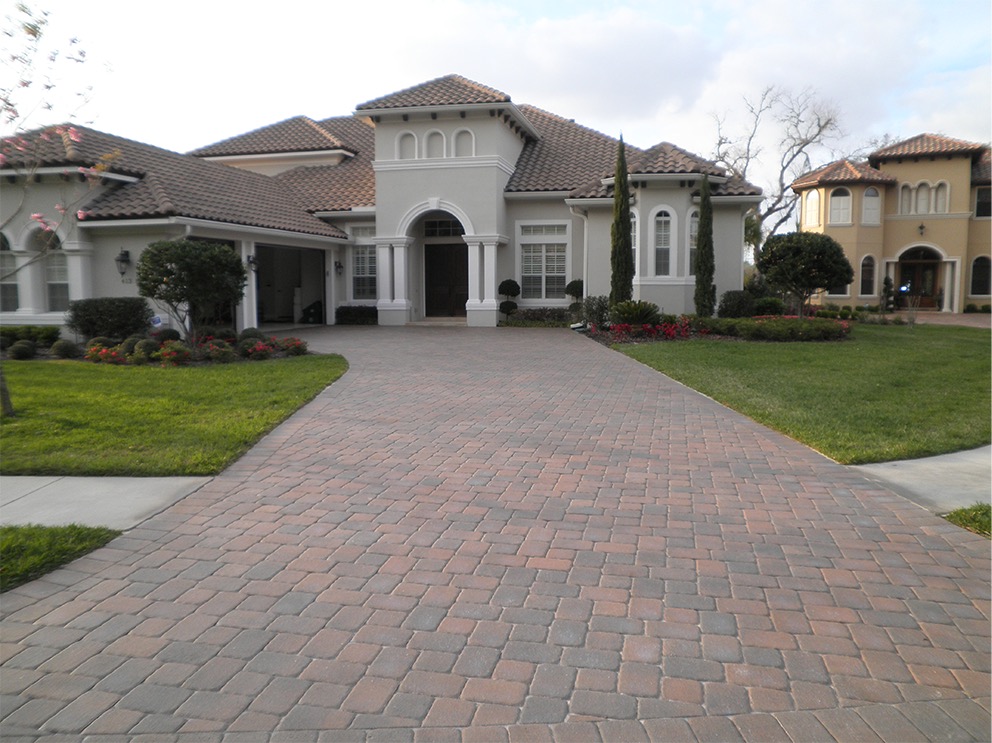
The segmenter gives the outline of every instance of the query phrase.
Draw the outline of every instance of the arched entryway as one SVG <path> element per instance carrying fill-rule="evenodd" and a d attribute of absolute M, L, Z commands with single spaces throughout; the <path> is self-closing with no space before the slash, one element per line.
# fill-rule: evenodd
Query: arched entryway
<path fill-rule="evenodd" d="M 466 317 L 466 303 L 469 298 L 469 270 L 468 247 L 464 239 L 465 230 L 460 221 L 446 212 L 433 212 L 426 215 L 421 221 L 419 230 L 423 247 L 424 267 L 424 317 Z"/>
<path fill-rule="evenodd" d="M 900 256 L 898 264 L 897 284 L 900 306 L 904 308 L 915 305 L 922 309 L 942 309 L 943 289 L 941 283 L 941 273 L 942 257 L 936 250 L 926 247 L 916 247 L 906 251 Z"/>

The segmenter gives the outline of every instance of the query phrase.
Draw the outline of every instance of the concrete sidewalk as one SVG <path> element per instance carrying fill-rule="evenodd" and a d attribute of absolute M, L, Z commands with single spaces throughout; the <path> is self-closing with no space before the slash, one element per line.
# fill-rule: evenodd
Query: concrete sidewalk
<path fill-rule="evenodd" d="M 143 478 L 114 477 L 0 476 L 0 524 L 38 524 L 52 526 L 72 523 L 126 530 L 157 514 L 209 482 L 210 477 L 175 477 Z"/>
<path fill-rule="evenodd" d="M 33 523 L 45 525 L 76 523 L 92 526 L 104 526 L 121 530 L 132 528 L 204 486 L 211 478 L 205 477 L 143 478 L 113 477 L 8 477 L 0 477 L 0 525 Z M 992 446 L 930 458 L 851 467 L 869 479 L 934 513 L 941 514 L 979 502 L 988 502 L 992 496 Z"/>

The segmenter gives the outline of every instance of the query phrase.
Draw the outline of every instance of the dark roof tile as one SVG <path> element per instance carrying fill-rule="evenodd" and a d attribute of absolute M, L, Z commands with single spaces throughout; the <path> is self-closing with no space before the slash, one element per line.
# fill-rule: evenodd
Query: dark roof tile
<path fill-rule="evenodd" d="M 882 148 L 872 153 L 869 157 L 869 161 L 873 166 L 884 160 L 935 155 L 978 154 L 989 146 L 934 134 L 925 133 Z"/>
<path fill-rule="evenodd" d="M 356 107 L 356 111 L 410 108 L 429 106 L 452 106 L 484 103 L 509 103 L 511 99 L 507 94 L 457 75 L 453 74 L 442 77 L 363 103 Z"/>
<path fill-rule="evenodd" d="M 790 185 L 793 190 L 807 189 L 823 185 L 834 185 L 860 183 L 894 184 L 896 180 L 894 176 L 880 171 L 865 162 L 855 162 L 843 159 L 828 164 L 809 173 L 802 175 Z"/>
<path fill-rule="evenodd" d="M 345 237 L 344 233 L 307 213 L 291 193 L 270 177 L 154 147 L 84 127 L 70 127 L 75 136 L 50 136 L 56 129 L 37 130 L 22 137 L 4 139 L 0 147 L 9 166 L 17 167 L 30 163 L 44 167 L 87 168 L 99 165 L 109 172 L 137 177 L 137 182 L 119 184 L 102 193 L 83 207 L 87 220 L 183 217 L 329 237 Z"/>

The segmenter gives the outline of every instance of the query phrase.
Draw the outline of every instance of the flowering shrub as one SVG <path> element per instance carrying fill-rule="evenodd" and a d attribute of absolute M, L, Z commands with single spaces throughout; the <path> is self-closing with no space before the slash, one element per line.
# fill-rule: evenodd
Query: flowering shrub
<path fill-rule="evenodd" d="M 692 326 L 689 318 L 683 315 L 677 318 L 670 316 L 656 324 L 648 323 L 635 325 L 628 323 L 614 323 L 609 329 L 610 340 L 616 343 L 623 343 L 641 339 L 649 341 L 685 339 L 692 337 Z M 596 334 L 600 331 L 594 326 L 590 326 L 590 334 Z"/>
<path fill-rule="evenodd" d="M 212 361 L 222 363 L 229 363 L 237 360 L 237 354 L 230 344 L 222 340 L 208 340 L 202 347 L 205 357 Z"/>
<path fill-rule="evenodd" d="M 305 355 L 308 350 L 308 346 L 306 342 L 296 337 L 289 337 L 278 341 L 280 349 L 289 356 L 294 356 Z"/>
<path fill-rule="evenodd" d="M 179 366 L 189 363 L 192 353 L 191 349 L 185 344 L 180 341 L 169 340 L 163 343 L 156 355 L 161 362 L 162 366 Z"/>
<path fill-rule="evenodd" d="M 85 356 L 85 360 L 97 363 L 104 363 L 116 365 L 122 365 L 127 363 L 127 357 L 119 347 L 107 347 L 99 345 L 91 345 L 87 350 Z"/>
<path fill-rule="evenodd" d="M 249 337 L 242 340 L 238 345 L 238 351 L 242 357 L 252 360 L 262 360 L 270 358 L 277 349 L 279 343 L 274 339 L 267 340 Z"/>

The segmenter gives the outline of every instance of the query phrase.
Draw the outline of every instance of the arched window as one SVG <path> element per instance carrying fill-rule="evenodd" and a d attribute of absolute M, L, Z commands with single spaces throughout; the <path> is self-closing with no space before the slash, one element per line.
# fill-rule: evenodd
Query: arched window
<path fill-rule="evenodd" d="M 475 143 L 473 131 L 467 130 L 459 130 L 455 135 L 454 142 L 454 157 L 471 157 L 475 155 Z"/>
<path fill-rule="evenodd" d="M 865 296 L 871 296 L 875 294 L 875 260 L 872 256 L 867 256 L 862 259 L 861 266 L 860 295 Z"/>
<path fill-rule="evenodd" d="M 930 212 L 930 187 L 927 183 L 922 183 L 917 186 L 916 193 L 916 214 L 926 214 Z"/>
<path fill-rule="evenodd" d="M 688 235 L 688 275 L 694 276 L 696 272 L 697 248 L 699 225 L 699 210 L 694 210 L 689 214 Z"/>
<path fill-rule="evenodd" d="M 10 243 L 4 235 L 0 234 L 0 312 L 15 312 L 19 306 L 19 293 L 16 273 L 16 260 L 11 251 Z"/>
<path fill-rule="evenodd" d="M 913 200 L 912 197 L 912 188 L 907 184 L 903 184 L 900 189 L 899 213 L 904 215 L 912 213 Z"/>
<path fill-rule="evenodd" d="M 672 272 L 671 250 L 672 246 L 672 217 L 668 211 L 663 210 L 658 212 L 655 218 L 655 230 L 654 253 L 655 260 L 654 275 L 659 276 L 669 276 Z"/>
<path fill-rule="evenodd" d="M 69 288 L 67 259 L 59 239 L 54 233 L 43 230 L 38 230 L 32 236 L 32 247 L 35 251 L 45 253 L 44 263 L 47 303 L 48 312 L 63 312 L 68 310 L 69 298 Z"/>
<path fill-rule="evenodd" d="M 988 257 L 981 256 L 975 259 L 972 265 L 970 295 L 975 296 L 986 296 L 992 294 L 992 260 Z"/>
<path fill-rule="evenodd" d="M 875 187 L 870 187 L 865 190 L 863 198 L 862 220 L 863 224 L 870 225 L 878 225 L 881 221 L 881 197 L 879 192 Z"/>
<path fill-rule="evenodd" d="M 410 132 L 406 132 L 399 135 L 397 142 L 397 159 L 404 160 L 415 159 L 417 156 L 417 143 L 415 135 Z"/>
<path fill-rule="evenodd" d="M 804 226 L 818 226 L 820 223 L 819 211 L 820 207 L 820 196 L 818 190 L 812 190 L 806 194 L 805 205 Z"/>
<path fill-rule="evenodd" d="M 948 212 L 948 192 L 949 194 L 948 184 L 944 183 L 940 183 L 935 187 L 934 200 L 934 212 L 944 214 Z"/>
<path fill-rule="evenodd" d="M 432 131 L 427 134 L 425 144 L 426 158 L 444 158 L 444 135 L 438 131 Z"/>
<path fill-rule="evenodd" d="M 832 191 L 830 197 L 830 224 L 851 224 L 851 192 L 845 188 L 837 188 Z"/>

